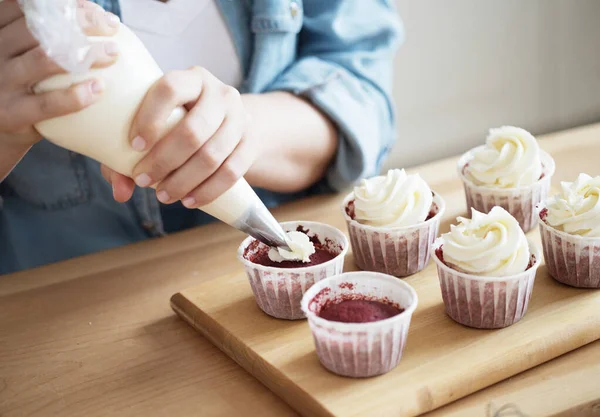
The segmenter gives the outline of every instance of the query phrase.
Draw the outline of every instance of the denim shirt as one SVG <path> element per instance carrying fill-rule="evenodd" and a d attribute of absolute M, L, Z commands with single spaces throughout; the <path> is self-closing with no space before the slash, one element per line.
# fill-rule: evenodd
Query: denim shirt
<path fill-rule="evenodd" d="M 283 194 L 256 190 L 269 207 L 315 192 L 340 190 L 363 178 L 377 173 L 394 140 L 394 114 L 391 99 L 392 61 L 402 36 L 402 28 L 391 0 L 216 0 L 230 30 L 242 66 L 244 81 L 240 88 L 242 93 L 257 93 L 280 90 L 303 96 L 323 111 L 338 126 L 339 142 L 336 156 L 322 181 L 303 193 Z M 0 274 L 37 266 L 161 235 L 208 222 L 212 218 L 198 210 L 186 210 L 180 203 L 165 207 L 157 201 L 153 190 L 136 188 L 132 200 L 125 205 L 113 201 L 111 188 L 101 176 L 98 162 L 43 141 L 34 146 L 0 186 Z M 118 0 L 97 0 L 105 9 L 119 15 Z"/>

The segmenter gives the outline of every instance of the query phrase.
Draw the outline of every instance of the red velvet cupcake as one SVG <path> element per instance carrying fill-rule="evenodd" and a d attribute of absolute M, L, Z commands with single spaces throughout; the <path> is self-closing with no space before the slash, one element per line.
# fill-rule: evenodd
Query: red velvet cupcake
<path fill-rule="evenodd" d="M 348 240 L 342 232 L 332 226 L 315 222 L 302 221 L 282 223 L 285 232 L 298 232 L 306 235 L 314 249 L 314 253 L 308 254 L 306 259 L 300 260 L 291 260 L 282 258 L 277 251 L 250 237 L 244 240 L 238 250 L 238 259 L 243 263 L 258 306 L 267 314 L 276 318 L 292 320 L 296 320 L 305 318 L 300 306 L 301 299 L 304 294 L 314 283 L 331 276 L 342 273 L 345 255 L 348 249 Z"/>
<path fill-rule="evenodd" d="M 305 295 L 302 301 L 302 308 L 306 315 L 312 332 L 318 357 L 325 368 L 339 375 L 358 378 L 375 376 L 391 371 L 399 362 L 405 347 L 412 314 L 416 308 L 418 300 L 415 290 L 405 282 L 383 274 L 371 272 L 352 272 L 329 278 L 314 285 Z"/>
<path fill-rule="evenodd" d="M 520 320 L 526 312 L 533 288 L 536 273 L 541 261 L 541 255 L 538 248 L 526 238 L 516 219 L 501 207 L 494 207 L 488 215 L 472 210 L 472 219 L 458 218 L 459 224 L 451 226 L 451 231 L 438 238 L 433 247 L 443 299 L 447 314 L 458 323 L 474 328 L 491 329 L 507 327 Z"/>
<path fill-rule="evenodd" d="M 348 229 L 355 262 L 360 269 L 388 274 L 398 277 L 403 277 L 417 273 L 427 265 L 430 257 L 430 248 L 437 235 L 441 218 L 445 209 L 445 203 L 439 195 L 431 190 L 427 184 L 418 174 L 408 176 L 404 170 L 395 169 L 388 172 L 386 176 L 381 176 L 362 181 L 344 200 L 342 207 Z"/>
<path fill-rule="evenodd" d="M 502 207 L 515 217 L 523 230 L 527 232 L 536 226 L 538 217 L 536 211 L 536 206 L 545 199 L 550 188 L 551 179 L 555 169 L 555 164 L 551 156 L 540 149 L 535 138 L 526 130 L 510 126 L 505 126 L 497 129 L 491 129 L 485 145 L 477 147 L 464 154 L 458 162 L 458 171 L 464 185 L 467 207 L 487 214 L 495 206 Z"/>
<path fill-rule="evenodd" d="M 545 259 L 550 275 L 558 281 L 571 286 L 581 288 L 600 288 L 600 176 L 594 177 L 581 173 L 575 182 L 561 182 L 561 192 L 539 205 L 540 229 Z"/>

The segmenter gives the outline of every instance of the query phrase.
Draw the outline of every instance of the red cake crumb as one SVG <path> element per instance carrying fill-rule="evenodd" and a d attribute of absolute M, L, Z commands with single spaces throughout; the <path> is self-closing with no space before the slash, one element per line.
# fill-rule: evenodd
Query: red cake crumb
<path fill-rule="evenodd" d="M 331 302 L 326 304 L 320 311 L 318 315 L 324 319 L 332 321 L 348 323 L 366 323 L 380 321 L 397 315 L 403 312 L 404 310 L 394 305 L 380 301 L 365 299 L 345 299 L 338 302 Z"/>
<path fill-rule="evenodd" d="M 432 205 L 429 213 L 426 219 L 424 220 L 426 221 L 430 220 L 432 218 L 438 213 L 439 209 L 437 205 L 438 204 L 432 203 Z"/>
<path fill-rule="evenodd" d="M 548 215 L 548 210 L 549 209 L 545 208 L 541 210 L 539 215 L 541 220 L 545 222 Z"/>
<path fill-rule="evenodd" d="M 349 201 L 345 209 L 347 215 L 353 220 L 355 220 L 356 215 L 355 212 L 355 202 L 356 201 L 353 200 Z"/>
<path fill-rule="evenodd" d="M 309 237 L 310 241 L 315 245 L 315 253 L 311 254 L 309 262 L 295 261 L 291 261 L 275 262 L 270 259 L 268 255 L 270 248 L 258 241 L 254 241 L 244 250 L 244 258 L 253 263 L 269 267 L 284 268 L 300 268 L 322 264 L 336 257 L 342 249 L 336 251 L 335 246 L 330 239 L 326 239 L 324 244 L 317 235 Z M 298 225 L 297 231 L 304 233 L 308 235 L 309 231 Z"/>

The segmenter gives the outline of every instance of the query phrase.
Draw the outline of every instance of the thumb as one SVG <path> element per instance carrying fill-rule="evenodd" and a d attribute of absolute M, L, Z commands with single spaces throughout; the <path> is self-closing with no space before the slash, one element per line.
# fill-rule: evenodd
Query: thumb
<path fill-rule="evenodd" d="M 101 165 L 101 171 L 104 178 L 112 185 L 113 191 L 113 196 L 116 201 L 123 203 L 128 201 L 132 197 L 135 187 L 134 181 L 130 178 L 121 174 L 120 174 L 104 165 Z"/>

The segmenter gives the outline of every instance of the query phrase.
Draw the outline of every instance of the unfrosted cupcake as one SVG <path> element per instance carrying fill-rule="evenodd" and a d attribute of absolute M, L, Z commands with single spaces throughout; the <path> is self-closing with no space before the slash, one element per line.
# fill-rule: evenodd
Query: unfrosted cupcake
<path fill-rule="evenodd" d="M 539 251 L 532 242 L 528 241 L 523 231 L 514 217 L 501 207 L 493 207 L 488 215 L 472 209 L 472 219 L 457 218 L 459 224 L 451 226 L 451 231 L 439 237 L 434 244 L 435 256 L 443 299 L 447 314 L 457 322 L 470 327 L 489 329 L 506 327 L 520 320 L 526 312 L 534 283 L 536 271 L 541 261 Z"/>
<path fill-rule="evenodd" d="M 412 314 L 416 308 L 418 300 L 415 290 L 405 282 L 388 275 L 372 272 L 352 272 L 329 278 L 314 285 L 305 295 L 302 301 L 302 308 L 306 315 L 312 332 L 318 357 L 325 368 L 337 374 L 352 377 L 369 377 L 386 373 L 395 367 L 400 361 L 406 342 Z"/>
<path fill-rule="evenodd" d="M 384 273 L 400 277 L 411 275 L 423 269 L 429 261 L 431 244 L 437 235 L 441 218 L 446 207 L 441 197 L 430 189 L 428 185 L 418 174 L 408 175 L 404 170 L 392 169 L 386 175 L 364 180 L 343 201 L 343 211 L 348 229 L 355 262 L 360 269 Z"/>
<path fill-rule="evenodd" d="M 575 182 L 562 182 L 560 192 L 539 205 L 540 229 L 545 259 L 549 272 L 556 280 L 575 287 L 586 288 L 600 288 L 600 176 L 594 177 L 581 173 Z"/>
<path fill-rule="evenodd" d="M 537 224 L 536 206 L 547 197 L 550 186 L 551 178 L 554 173 L 555 165 L 551 156 L 540 149 L 536 139 L 527 131 L 518 127 L 504 126 L 500 128 L 490 129 L 485 145 L 472 149 L 461 157 L 458 164 L 458 170 L 464 186 L 468 208 L 473 208 L 481 212 L 487 213 L 495 206 L 501 206 L 517 219 L 523 230 L 527 232 Z"/>
<path fill-rule="evenodd" d="M 258 306 L 267 314 L 280 319 L 296 320 L 305 318 L 300 305 L 303 294 L 316 282 L 328 277 L 342 273 L 345 255 L 348 249 L 348 240 L 342 232 L 332 226 L 315 222 L 302 221 L 281 223 L 288 236 L 288 243 L 292 251 L 270 248 L 251 237 L 245 238 L 238 250 L 238 259 L 243 263 Z"/>

